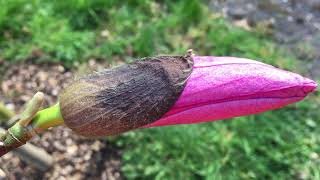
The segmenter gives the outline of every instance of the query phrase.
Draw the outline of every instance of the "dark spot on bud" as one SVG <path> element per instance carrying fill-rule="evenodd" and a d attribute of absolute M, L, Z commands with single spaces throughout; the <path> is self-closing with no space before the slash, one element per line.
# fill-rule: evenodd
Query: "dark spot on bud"
<path fill-rule="evenodd" d="M 60 104 L 62 115 L 67 126 L 79 134 L 86 136 L 99 136 L 114 135 L 141 127 L 160 119 L 174 104 L 182 92 L 189 77 L 192 71 L 193 62 L 190 56 L 161 56 L 157 57 L 144 58 L 140 61 L 114 68 L 106 70 L 102 72 L 85 76 L 78 79 L 71 83 L 63 92 L 60 97 Z"/>

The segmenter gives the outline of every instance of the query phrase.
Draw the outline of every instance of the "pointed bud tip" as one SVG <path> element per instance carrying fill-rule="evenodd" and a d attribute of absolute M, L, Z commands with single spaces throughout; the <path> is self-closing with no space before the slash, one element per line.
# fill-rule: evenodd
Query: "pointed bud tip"
<path fill-rule="evenodd" d="M 314 92 L 315 90 L 316 92 L 317 86 L 318 86 L 316 82 L 312 80 L 306 78 L 306 82 L 307 81 L 304 85 L 303 90 L 306 94 L 307 95 L 310 93 Z"/>

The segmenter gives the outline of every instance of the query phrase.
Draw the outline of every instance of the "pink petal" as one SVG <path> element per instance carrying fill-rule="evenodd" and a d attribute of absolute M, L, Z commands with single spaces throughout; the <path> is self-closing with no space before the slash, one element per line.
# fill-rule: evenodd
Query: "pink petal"
<path fill-rule="evenodd" d="M 317 86 L 315 82 L 292 72 L 285 71 L 263 63 L 247 59 L 228 57 L 194 56 L 194 67 L 191 75 L 183 92 L 173 107 L 159 120 L 144 127 L 161 126 L 179 124 L 187 124 L 204 122 L 217 120 L 259 113 L 270 110 L 276 109 L 301 100 L 309 93 L 315 90 Z"/>

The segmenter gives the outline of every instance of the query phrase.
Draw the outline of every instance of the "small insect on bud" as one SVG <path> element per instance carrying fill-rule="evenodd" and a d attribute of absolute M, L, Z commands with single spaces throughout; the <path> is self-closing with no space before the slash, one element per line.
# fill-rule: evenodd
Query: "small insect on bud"
<path fill-rule="evenodd" d="M 82 77 L 72 82 L 62 93 L 59 100 L 62 115 L 66 125 L 78 134 L 91 137 L 99 136 L 114 135 L 141 127 L 151 123 L 161 118 L 174 104 L 182 92 L 189 77 L 192 71 L 193 62 L 192 57 L 188 56 L 164 56 L 144 58 L 136 62 Z"/>

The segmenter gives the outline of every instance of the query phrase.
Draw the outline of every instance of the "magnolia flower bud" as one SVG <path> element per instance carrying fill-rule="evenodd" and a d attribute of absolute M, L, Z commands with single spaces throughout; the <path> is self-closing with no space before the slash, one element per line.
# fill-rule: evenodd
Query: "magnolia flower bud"
<path fill-rule="evenodd" d="M 282 107 L 301 100 L 316 88 L 316 83 L 297 74 L 281 70 L 269 65 L 252 60 L 229 57 L 207 57 L 195 56 L 191 57 L 171 56 L 159 56 L 161 57 L 146 58 L 141 61 L 107 70 L 103 72 L 82 77 L 71 83 L 63 92 L 60 97 L 60 106 L 62 115 L 66 125 L 79 134 L 86 136 L 101 136 L 117 134 L 138 128 L 180 124 L 186 124 L 204 122 L 258 113 Z"/>

